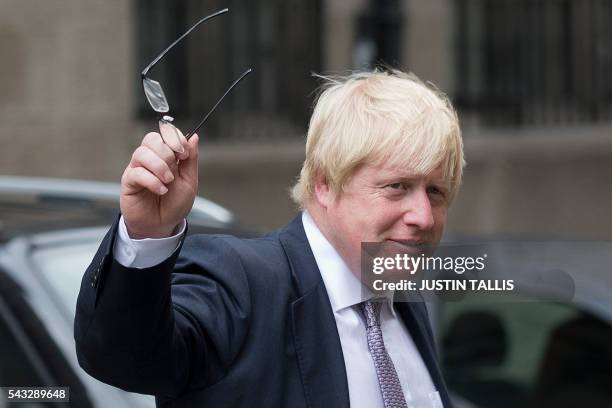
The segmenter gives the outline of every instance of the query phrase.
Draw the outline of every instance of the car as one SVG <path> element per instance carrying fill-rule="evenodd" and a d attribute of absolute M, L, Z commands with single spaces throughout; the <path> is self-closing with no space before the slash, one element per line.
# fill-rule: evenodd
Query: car
<path fill-rule="evenodd" d="M 504 408 L 567 407 L 612 407 L 612 247 L 612 243 L 605 242 L 504 238 L 471 237 L 458 239 L 465 247 L 467 242 L 477 242 L 478 253 L 488 253 L 490 262 L 479 278 L 511 278 L 519 290 L 505 293 L 490 293 L 485 296 L 468 296 L 433 300 L 430 305 L 434 330 L 437 334 L 442 371 L 457 408 L 488 407 Z"/>
<path fill-rule="evenodd" d="M 119 184 L 97 181 L 9 176 L 0 176 L 0 210 L 4 215 L 0 220 L 0 232 L 5 237 L 11 237 L 13 229 L 20 234 L 29 230 L 37 232 L 46 229 L 68 228 L 82 226 L 100 225 L 108 222 L 109 217 L 114 217 L 118 210 Z M 236 224 L 233 213 L 222 207 L 201 197 L 196 197 L 192 210 L 188 217 L 190 225 L 198 225 L 214 228 L 225 228 Z"/>
<path fill-rule="evenodd" d="M 546 302 L 507 298 L 504 302 L 490 299 L 437 299 L 428 303 L 444 376 L 456 408 L 489 407 L 557 407 L 582 405 L 590 407 L 612 407 L 612 263 L 612 244 L 604 242 L 537 242 L 528 244 L 530 257 L 515 249 L 528 243 L 525 239 L 512 242 L 499 238 L 484 240 L 478 237 L 453 237 L 456 242 L 487 242 L 478 251 L 489 253 L 492 269 L 508 277 L 518 278 L 520 270 L 533 277 L 538 254 L 547 253 L 546 272 L 564 285 L 533 285 L 523 288 L 523 294 L 546 298 Z M 119 185 L 98 182 L 15 177 L 0 177 L 0 351 L 0 386 L 69 386 L 72 407 L 153 407 L 154 397 L 126 392 L 92 378 L 81 369 L 76 358 L 72 327 L 77 296 L 82 276 L 118 211 Z M 230 211 L 198 197 L 189 218 L 189 233 L 227 233 L 244 237 L 253 236 L 253 232 L 241 228 Z"/>
<path fill-rule="evenodd" d="M 86 407 L 151 407 L 155 405 L 153 397 L 123 391 L 92 378 L 78 364 L 73 336 L 73 325 L 76 302 L 82 276 L 110 225 L 118 214 L 119 184 L 92 181 L 2 176 L 0 180 L 0 350 L 0 386 L 69 386 L 71 406 Z M 189 224 L 188 233 L 226 233 L 247 237 L 252 233 L 238 226 L 232 213 L 219 205 L 197 196 L 193 208 L 188 217 Z M 70 406 L 58 402 L 55 406 Z M 0 407 L 3 400 L 0 394 Z"/>

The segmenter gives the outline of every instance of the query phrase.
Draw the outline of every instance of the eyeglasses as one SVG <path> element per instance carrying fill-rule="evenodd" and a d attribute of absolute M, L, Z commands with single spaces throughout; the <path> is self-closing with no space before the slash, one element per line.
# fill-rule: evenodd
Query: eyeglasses
<path fill-rule="evenodd" d="M 218 100 L 198 124 L 187 135 L 183 135 L 181 131 L 173 125 L 174 119 L 168 115 L 170 109 L 169 104 L 162 87 L 160 83 L 146 76 L 150 70 L 162 60 L 169 51 L 201 24 L 217 16 L 227 13 L 230 10 L 226 8 L 201 19 L 177 39 L 150 63 L 141 73 L 142 82 L 145 95 L 151 107 L 162 116 L 159 120 L 160 133 L 165 143 L 175 152 L 182 153 L 184 150 L 182 143 L 182 138 L 189 139 L 193 134 L 199 130 L 212 114 L 223 100 L 242 79 L 252 72 L 251 68 L 248 69 L 237 79 L 233 83 Z"/>

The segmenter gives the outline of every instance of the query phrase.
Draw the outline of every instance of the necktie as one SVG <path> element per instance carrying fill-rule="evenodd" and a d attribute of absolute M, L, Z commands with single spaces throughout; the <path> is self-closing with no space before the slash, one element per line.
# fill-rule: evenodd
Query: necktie
<path fill-rule="evenodd" d="M 366 328 L 368 347 L 370 353 L 373 360 L 379 383 L 385 408 L 406 408 L 407 406 L 398 376 L 393 363 L 385 347 L 379 320 L 380 310 L 383 303 L 371 301 L 366 301 L 359 305 L 366 320 Z"/>

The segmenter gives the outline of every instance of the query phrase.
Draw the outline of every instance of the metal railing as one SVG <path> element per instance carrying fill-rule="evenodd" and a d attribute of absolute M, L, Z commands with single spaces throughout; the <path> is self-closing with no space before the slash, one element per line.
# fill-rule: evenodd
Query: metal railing
<path fill-rule="evenodd" d="M 479 121 L 489 126 L 521 126 L 612 121 L 612 2 L 608 0 L 458 0 L 453 3 L 455 8 L 455 29 L 456 75 L 455 102 L 463 113 L 477 116 Z"/>
<path fill-rule="evenodd" d="M 196 0 L 135 0 L 135 45 L 138 67 L 134 76 L 157 53 L 165 47 L 187 27 L 202 16 L 226 7 L 230 9 L 229 13 L 204 27 L 171 55 L 156 71 L 157 80 L 162 81 L 178 123 L 193 121 L 234 79 L 248 67 L 255 69 L 224 102 L 220 108 L 206 125 L 205 132 L 209 138 L 250 138 L 283 128 L 282 133 L 294 135 L 303 131 L 306 127 L 310 113 L 310 101 L 308 97 L 317 84 L 310 72 L 320 72 L 322 61 L 322 4 L 321 0 L 306 1 L 296 0 L 277 1 L 265 0 L 240 1 Z M 141 90 L 135 86 L 138 116 L 148 120 L 152 119 Z M 260 129 L 247 129 L 243 123 L 259 123 Z"/>

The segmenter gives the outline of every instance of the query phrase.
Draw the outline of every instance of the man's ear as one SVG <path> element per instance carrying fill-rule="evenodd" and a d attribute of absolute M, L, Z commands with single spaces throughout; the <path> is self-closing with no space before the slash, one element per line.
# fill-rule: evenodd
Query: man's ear
<path fill-rule="evenodd" d="M 326 209 L 331 203 L 334 197 L 333 192 L 325 176 L 319 174 L 315 177 L 314 184 L 314 197 L 317 203 L 322 207 Z"/>

